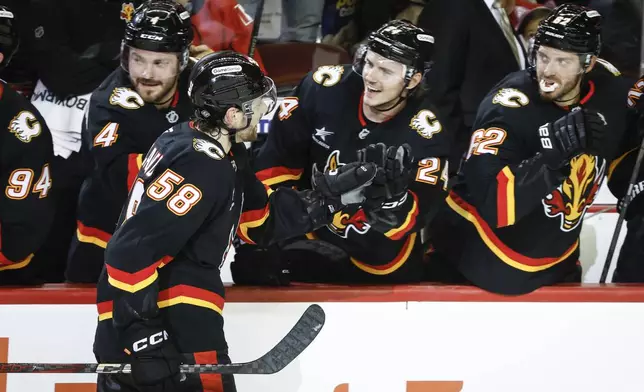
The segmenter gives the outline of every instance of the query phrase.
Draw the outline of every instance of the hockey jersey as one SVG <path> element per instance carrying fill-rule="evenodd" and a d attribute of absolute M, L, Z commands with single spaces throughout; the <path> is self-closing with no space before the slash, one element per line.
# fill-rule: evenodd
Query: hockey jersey
<path fill-rule="evenodd" d="M 95 352 L 99 357 L 113 360 L 124 359 L 122 348 L 118 343 L 118 331 L 136 320 L 160 316 L 181 352 L 188 353 L 226 349 L 223 328 L 224 288 L 220 275 L 220 269 L 229 251 L 242 214 L 267 213 L 261 233 L 255 232 L 261 243 L 305 233 L 312 228 L 305 204 L 294 190 L 284 189 L 269 193 L 249 168 L 245 146 L 236 143 L 227 154 L 216 140 L 195 129 L 191 123 L 184 123 L 170 129 L 159 137 L 147 154 L 119 219 L 118 227 L 105 251 L 105 264 L 97 288 L 99 321 L 95 343 Z M 245 198 L 251 199 L 260 204 L 246 205 Z"/>
<path fill-rule="evenodd" d="M 55 211 L 52 187 L 54 183 L 51 165 L 53 158 L 53 146 L 50 132 L 44 120 L 36 109 L 28 100 L 11 89 L 4 81 L 0 81 L 0 125 L 3 131 L 0 135 L 0 180 L 4 191 L 0 199 L 0 284 L 33 284 L 32 279 L 37 267 L 30 265 L 36 251 L 44 244 L 50 229 Z"/>
<path fill-rule="evenodd" d="M 270 125 L 270 132 L 255 161 L 258 178 L 268 186 L 297 186 L 304 189 L 311 189 L 310 176 L 314 165 L 320 170 L 332 169 L 357 159 L 356 151 L 369 145 L 381 142 L 389 146 L 397 146 L 407 142 L 411 147 L 417 167 L 414 180 L 403 203 L 396 212 L 399 224 L 378 232 L 372 228 L 363 210 L 357 207 L 347 208 L 335 214 L 332 223 L 307 235 L 334 244 L 347 252 L 352 263 L 366 281 L 384 282 L 421 280 L 423 255 L 419 231 L 430 221 L 436 210 L 443 202 L 445 198 L 447 157 L 449 150 L 448 136 L 436 113 L 425 99 L 410 98 L 401 112 L 382 123 L 372 123 L 363 115 L 362 102 L 364 87 L 362 78 L 348 66 L 321 66 L 307 75 L 296 89 L 294 96 L 284 98 Z M 247 243 L 254 243 L 252 235 L 240 237 Z M 241 227 L 257 225 L 258 221 L 242 222 Z"/>
<path fill-rule="evenodd" d="M 153 105 L 145 103 L 133 88 L 126 72 L 118 67 L 92 95 L 90 105 L 82 131 L 82 143 L 83 155 L 91 171 L 82 186 L 79 198 L 77 217 L 77 236 L 80 242 L 104 248 L 115 228 L 123 204 L 140 168 L 143 156 L 159 135 L 170 127 L 188 119 L 192 113 L 190 101 L 187 95 L 188 71 L 184 71 L 180 77 L 177 91 L 169 108 L 160 111 Z"/>
<path fill-rule="evenodd" d="M 620 154 L 622 141 L 627 134 L 627 109 L 624 103 L 629 85 L 610 64 L 599 60 L 593 70 L 582 79 L 582 93 L 579 106 L 601 113 L 607 124 L 607 156 L 578 155 L 562 170 L 551 170 L 546 167 L 540 151 L 539 127 L 547 123 L 556 121 L 573 108 L 563 108 L 540 98 L 537 84 L 530 71 L 521 71 L 510 74 L 489 92 L 479 107 L 467 155 L 447 201 L 454 225 L 442 231 L 442 238 L 436 238 L 436 248 L 449 255 L 464 276 L 476 285 L 490 291 L 506 294 L 524 294 L 542 286 L 562 281 L 577 268 L 580 242 L 579 235 L 585 213 L 592 203 L 607 172 L 607 165 Z"/>

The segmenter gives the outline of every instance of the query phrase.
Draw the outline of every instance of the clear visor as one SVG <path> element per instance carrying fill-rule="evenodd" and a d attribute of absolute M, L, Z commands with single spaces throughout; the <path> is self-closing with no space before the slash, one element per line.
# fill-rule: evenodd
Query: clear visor
<path fill-rule="evenodd" d="M 573 76 L 581 74 L 584 72 L 584 65 L 591 54 L 584 53 L 580 54 L 568 52 L 552 48 L 542 46 L 537 48 L 534 60 L 536 64 L 537 70 L 540 74 L 550 75 Z"/>
<path fill-rule="evenodd" d="M 277 94 L 275 84 L 271 78 L 265 77 L 267 84 L 265 91 L 262 95 L 246 102 L 242 103 L 242 109 L 246 117 L 250 119 L 257 117 L 258 119 L 274 110 L 277 103 Z"/>
<path fill-rule="evenodd" d="M 367 45 L 362 45 L 355 54 L 353 65 L 353 70 L 364 78 L 368 82 L 380 82 L 384 84 L 395 84 L 400 82 L 404 82 L 407 71 L 407 66 L 399 62 L 387 58 L 379 54 L 368 49 Z"/>
<path fill-rule="evenodd" d="M 182 54 L 173 52 L 155 52 L 132 47 L 128 45 L 124 45 L 121 54 L 121 67 L 134 79 L 140 79 L 156 81 L 161 81 L 174 78 L 181 72 L 181 60 Z"/>

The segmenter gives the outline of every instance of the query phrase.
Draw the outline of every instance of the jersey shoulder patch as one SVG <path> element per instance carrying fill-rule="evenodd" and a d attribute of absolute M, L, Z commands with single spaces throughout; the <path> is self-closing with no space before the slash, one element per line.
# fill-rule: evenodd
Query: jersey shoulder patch
<path fill-rule="evenodd" d="M 422 109 L 415 115 L 413 117 L 410 122 L 410 127 L 416 131 L 420 136 L 426 139 L 430 139 L 436 134 L 440 133 L 443 128 L 436 115 L 431 110 L 427 109 Z"/>
<path fill-rule="evenodd" d="M 518 108 L 523 107 L 528 105 L 530 101 L 527 95 L 521 91 L 515 88 L 502 88 L 492 97 L 492 104 L 499 105 L 510 108 Z"/>
<path fill-rule="evenodd" d="M 32 141 L 32 139 L 40 135 L 42 131 L 42 127 L 36 116 L 31 112 L 27 110 L 22 110 L 11 120 L 8 126 L 9 131 L 15 135 L 21 142 L 28 143 Z"/>
<path fill-rule="evenodd" d="M 312 78 L 316 83 L 325 87 L 330 87 L 335 85 L 341 80 L 343 75 L 345 71 L 345 67 L 341 65 L 325 65 L 317 68 L 317 70 L 312 73 Z"/>
<path fill-rule="evenodd" d="M 115 106 L 119 106 L 125 109 L 134 110 L 143 107 L 145 103 L 141 97 L 137 92 L 130 88 L 124 87 L 117 87 L 113 89 L 113 90 L 109 98 L 109 103 Z"/>
<path fill-rule="evenodd" d="M 223 159 L 226 155 L 222 148 L 216 144 L 212 142 L 199 138 L 193 138 L 193 142 L 192 144 L 195 151 L 203 153 L 212 159 L 219 160 Z"/>

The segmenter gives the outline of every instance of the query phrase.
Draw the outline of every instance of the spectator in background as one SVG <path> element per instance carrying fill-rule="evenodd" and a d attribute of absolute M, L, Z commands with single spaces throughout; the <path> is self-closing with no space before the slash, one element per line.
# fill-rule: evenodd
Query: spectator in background
<path fill-rule="evenodd" d="M 11 89 L 4 81 L 0 81 L 0 125 L 4 131 L 0 135 L 0 186 L 4 190 L 0 196 L 0 285 L 17 285 L 38 284 L 44 282 L 43 273 L 49 260 L 33 255 L 44 243 L 51 226 L 54 215 L 54 205 L 52 201 L 52 186 L 57 182 L 52 180 L 50 165 L 53 157 L 51 136 L 46 124 L 36 109 L 27 99 Z M 19 39 L 13 11 L 5 6 L 0 6 L 0 70 L 4 69 L 10 62 L 19 45 Z"/>
<path fill-rule="evenodd" d="M 454 175 L 458 169 L 460 160 L 468 145 L 472 126 L 479 104 L 489 90 L 507 74 L 526 67 L 526 58 L 523 47 L 509 23 L 507 16 L 513 10 L 514 0 L 451 0 L 447 1 L 429 1 L 425 6 L 419 18 L 418 25 L 433 32 L 436 40 L 436 58 L 441 60 L 435 64 L 430 73 L 430 84 L 438 110 L 447 122 L 446 126 L 453 134 L 452 152 L 450 156 L 450 174 Z"/>
<path fill-rule="evenodd" d="M 235 0 L 175 0 L 190 12 L 194 33 L 193 47 L 191 51 L 191 55 L 198 57 L 212 51 L 233 50 L 240 53 L 248 54 L 252 38 L 252 33 L 254 21 L 252 16 L 247 13 L 243 6 Z M 253 57 L 264 71 L 259 51 L 255 50 Z"/>
<path fill-rule="evenodd" d="M 533 40 L 540 22 L 548 16 L 553 11 L 546 7 L 536 7 L 524 14 L 519 23 L 516 30 L 529 57 L 533 44 Z"/>
<path fill-rule="evenodd" d="M 264 42 L 280 41 L 285 42 L 293 41 L 302 42 L 316 42 L 318 37 L 319 30 L 322 19 L 322 15 L 324 4 L 324 0 L 264 0 L 264 4 L 262 16 L 262 25 L 259 36 L 260 40 Z M 260 0 L 240 0 L 239 2 L 247 9 L 252 18 L 255 18 L 256 13 Z"/>

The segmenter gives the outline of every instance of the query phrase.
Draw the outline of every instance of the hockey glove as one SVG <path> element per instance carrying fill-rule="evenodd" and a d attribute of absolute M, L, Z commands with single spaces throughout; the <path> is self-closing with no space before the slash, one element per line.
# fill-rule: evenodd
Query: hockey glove
<path fill-rule="evenodd" d="M 410 145 L 404 144 L 398 147 L 392 146 L 388 148 L 381 142 L 358 151 L 358 159 L 368 162 L 373 162 L 379 165 L 378 172 L 372 184 L 365 191 L 365 201 L 363 208 L 370 224 L 376 231 L 386 231 L 400 224 L 396 211 L 405 201 L 407 197 L 407 191 L 411 176 L 413 164 Z"/>
<path fill-rule="evenodd" d="M 388 148 L 382 143 L 372 144 L 357 152 L 359 161 L 364 162 L 372 162 L 378 165 L 378 171 L 372 184 L 365 191 L 365 208 L 372 210 L 383 208 L 395 208 L 406 196 L 407 191 L 411 176 L 413 163 L 413 159 L 410 146 L 406 143 L 398 147 L 392 146 Z"/>
<path fill-rule="evenodd" d="M 126 354 L 132 356 L 131 365 L 131 376 L 133 382 L 141 392 L 161 392 L 179 390 L 181 383 L 185 378 L 180 372 L 182 357 L 179 353 L 162 326 L 161 320 L 155 319 L 133 323 L 122 334 Z"/>
<path fill-rule="evenodd" d="M 607 123 L 603 115 L 597 112 L 586 110 L 584 109 L 585 124 L 587 132 L 587 146 L 586 151 L 590 154 L 604 158 L 609 158 L 607 149 L 610 148 L 611 144 L 607 142 Z"/>
<path fill-rule="evenodd" d="M 546 164 L 550 169 L 557 170 L 567 166 L 572 158 L 584 152 L 587 146 L 587 134 L 584 115 L 584 111 L 580 109 L 575 109 L 552 123 L 546 123 L 539 128 L 539 136 L 541 141 L 542 153 L 545 159 Z"/>
<path fill-rule="evenodd" d="M 313 190 L 302 192 L 302 198 L 308 205 L 309 215 L 315 228 L 322 226 L 330 222 L 334 213 L 347 206 L 361 203 L 365 200 L 364 189 L 371 184 L 376 174 L 377 168 L 374 163 L 365 163 L 353 162 L 341 166 L 336 169 L 322 173 L 314 165 L 311 180 Z"/>

